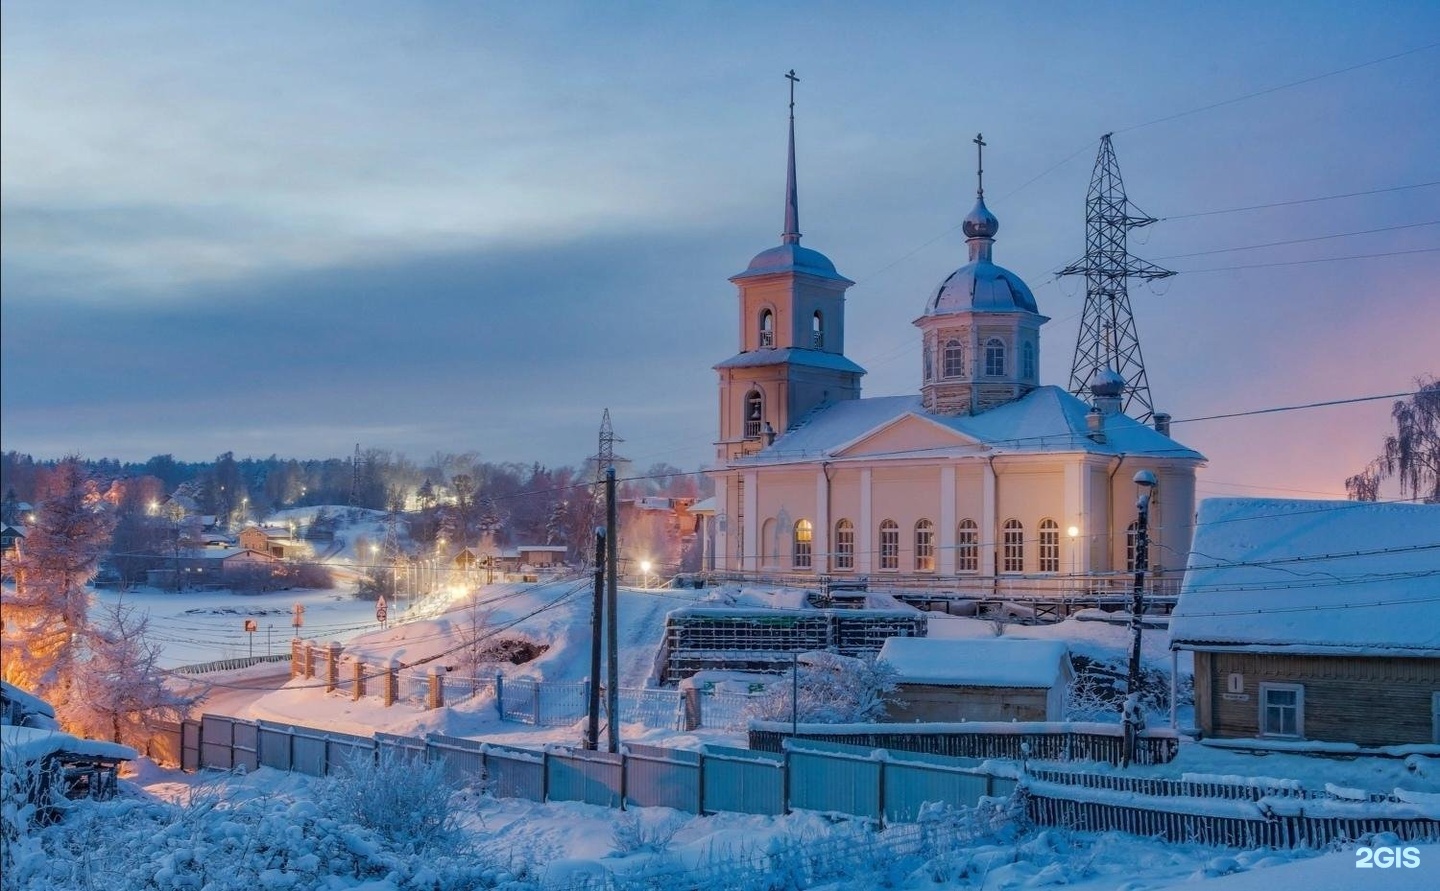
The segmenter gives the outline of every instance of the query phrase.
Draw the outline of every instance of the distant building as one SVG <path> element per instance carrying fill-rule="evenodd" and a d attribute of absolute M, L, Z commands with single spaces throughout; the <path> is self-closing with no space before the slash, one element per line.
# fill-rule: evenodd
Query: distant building
<path fill-rule="evenodd" d="M 245 548 L 207 548 L 181 551 L 167 561 L 170 565 L 146 571 L 147 585 L 164 589 L 186 589 L 208 587 L 225 587 L 237 581 L 253 581 L 255 576 L 264 573 L 274 573 L 281 565 L 280 559 L 266 552 Z"/>
<path fill-rule="evenodd" d="M 0 527 L 0 552 L 7 558 L 14 557 L 17 553 L 19 544 L 25 537 L 24 532 L 16 526 L 6 524 Z"/>
<path fill-rule="evenodd" d="M 895 638 L 887 641 L 878 658 L 890 664 L 897 672 L 897 701 L 888 708 L 888 720 L 899 722 L 1016 721 L 1064 721 L 1066 697 L 1074 675 L 1067 645 L 1061 641 L 1001 637 L 980 639 Z"/>
<path fill-rule="evenodd" d="M 667 578 L 680 570 L 683 555 L 695 538 L 697 522 L 690 509 L 697 499 L 690 497 L 652 496 L 620 500 L 617 510 L 620 533 L 618 544 L 619 556 L 623 573 L 637 577 L 642 562 L 650 562 L 654 574 Z"/>
<path fill-rule="evenodd" d="M 1195 719 L 1203 737 L 1253 740 L 1282 746 L 1303 740 L 1373 746 L 1440 743 L 1440 506 L 1331 501 L 1225 498 L 1204 500 L 1200 507 L 1194 550 L 1170 628 L 1171 648 L 1194 653 Z"/>
<path fill-rule="evenodd" d="M 287 527 L 257 526 L 251 525 L 240 531 L 238 538 L 239 546 L 246 549 L 263 552 L 280 559 L 302 559 L 313 555 L 313 549 L 307 541 L 295 538 L 292 529 Z"/>

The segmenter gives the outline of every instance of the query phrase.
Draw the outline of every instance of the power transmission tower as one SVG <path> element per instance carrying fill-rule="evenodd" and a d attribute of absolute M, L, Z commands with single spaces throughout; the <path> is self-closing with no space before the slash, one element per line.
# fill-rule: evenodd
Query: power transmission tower
<path fill-rule="evenodd" d="M 1151 419 L 1154 409 L 1127 288 L 1127 279 L 1156 280 L 1177 274 L 1128 254 L 1126 232 L 1158 222 L 1128 201 L 1111 141 L 1112 133 L 1103 135 L 1086 199 L 1086 253 L 1082 259 L 1062 269 L 1057 275 L 1085 275 L 1086 297 L 1068 387 L 1069 391 L 1083 399 L 1089 395 L 1089 382 L 1096 372 L 1108 367 L 1125 379 L 1126 386 L 1122 410 L 1143 423 Z"/>
<path fill-rule="evenodd" d="M 349 499 L 349 506 L 358 508 L 359 502 L 360 476 L 360 463 L 361 459 L 360 444 L 356 442 L 354 456 L 352 460 L 352 482 Z"/>

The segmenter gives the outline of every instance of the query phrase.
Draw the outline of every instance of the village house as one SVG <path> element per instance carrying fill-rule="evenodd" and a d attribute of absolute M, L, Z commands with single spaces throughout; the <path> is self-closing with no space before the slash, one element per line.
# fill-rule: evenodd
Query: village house
<path fill-rule="evenodd" d="M 313 549 L 307 541 L 295 538 L 293 529 L 288 527 L 264 526 L 251 525 L 241 530 L 238 536 L 238 543 L 241 548 L 269 554 L 279 559 L 301 559 L 312 555 Z"/>
<path fill-rule="evenodd" d="M 263 573 L 273 573 L 281 564 L 280 559 L 266 552 L 245 548 L 206 548 L 191 550 L 183 550 L 168 561 L 170 565 L 146 571 L 147 585 L 164 589 L 180 590 L 205 587 L 212 588 L 224 587 L 238 580 L 250 580 Z"/>
<path fill-rule="evenodd" d="M 896 701 L 887 709 L 887 719 L 896 722 L 1020 721 L 1064 721 L 1067 692 L 1074 676 L 1067 644 L 1063 641 L 1010 638 L 948 639 L 906 637 L 887 640 L 878 657 L 896 670 Z"/>
<path fill-rule="evenodd" d="M 1194 550 L 1170 627 L 1171 648 L 1194 655 L 1195 717 L 1198 731 L 1205 738 L 1252 741 L 1253 746 L 1292 747 L 1305 741 L 1366 747 L 1440 743 L 1440 505 L 1226 498 L 1205 500 L 1200 507 Z"/>

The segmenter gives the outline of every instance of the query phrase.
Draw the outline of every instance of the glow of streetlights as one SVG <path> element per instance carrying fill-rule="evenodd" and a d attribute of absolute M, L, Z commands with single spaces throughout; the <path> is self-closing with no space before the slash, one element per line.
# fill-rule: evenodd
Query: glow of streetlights
<path fill-rule="evenodd" d="M 1068 527 L 1067 534 L 1072 539 L 1076 538 L 1079 534 L 1080 529 L 1076 526 L 1072 525 Z"/>
<path fill-rule="evenodd" d="M 651 571 L 652 565 L 649 560 L 642 560 L 640 566 L 642 573 L 642 587 L 648 588 L 648 577 Z"/>

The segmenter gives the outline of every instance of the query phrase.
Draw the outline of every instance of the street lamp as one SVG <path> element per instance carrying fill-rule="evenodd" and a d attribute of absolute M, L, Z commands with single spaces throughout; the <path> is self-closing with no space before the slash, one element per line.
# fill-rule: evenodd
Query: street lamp
<path fill-rule="evenodd" d="M 1124 729 L 1124 743 L 1121 766 L 1128 766 L 1132 762 L 1142 721 L 1140 701 L 1142 617 L 1144 606 L 1143 596 L 1148 556 L 1148 529 L 1150 506 L 1157 483 L 1156 475 L 1148 470 L 1140 470 L 1133 479 L 1138 489 L 1134 577 L 1130 619 L 1132 644 L 1128 669 L 1127 696 L 1123 707 Z"/>
<path fill-rule="evenodd" d="M 1077 525 L 1072 525 L 1067 528 L 1067 533 L 1070 540 L 1071 549 L 1071 568 L 1072 582 L 1078 586 L 1077 545 L 1077 540 L 1080 530 Z"/>
<path fill-rule="evenodd" d="M 651 571 L 652 565 L 649 560 L 642 560 L 640 566 L 642 573 L 642 588 L 649 588 L 648 577 Z"/>

